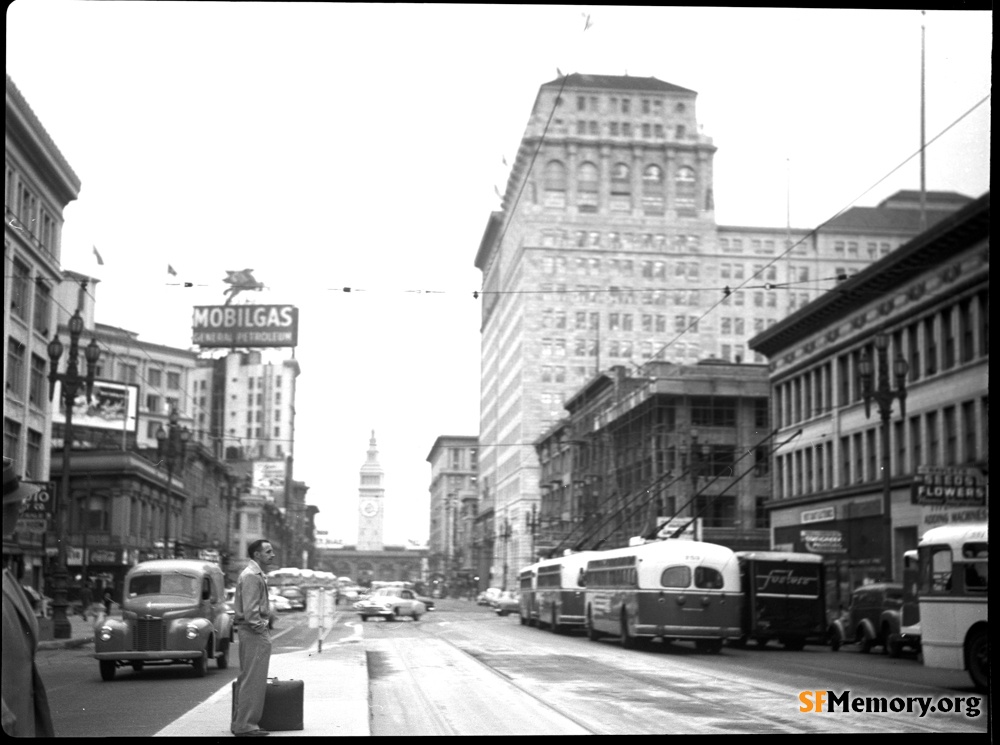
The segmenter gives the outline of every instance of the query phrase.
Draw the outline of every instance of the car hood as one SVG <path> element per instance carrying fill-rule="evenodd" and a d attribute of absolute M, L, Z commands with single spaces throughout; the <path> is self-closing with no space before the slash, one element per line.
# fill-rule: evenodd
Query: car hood
<path fill-rule="evenodd" d="M 202 605 L 199 601 L 180 599 L 175 597 L 159 596 L 142 596 L 144 597 L 127 599 L 124 604 L 123 609 L 125 613 L 133 613 L 139 617 L 174 618 L 182 618 L 189 615 L 200 614 Z"/>

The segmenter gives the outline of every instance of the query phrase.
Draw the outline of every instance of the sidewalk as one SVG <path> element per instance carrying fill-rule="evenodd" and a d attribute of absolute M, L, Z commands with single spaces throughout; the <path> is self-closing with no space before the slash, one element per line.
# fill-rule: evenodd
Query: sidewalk
<path fill-rule="evenodd" d="M 307 650 L 272 655 L 268 675 L 283 680 L 295 679 L 304 681 L 303 731 L 274 732 L 273 736 L 370 736 L 367 659 L 359 628 L 358 633 L 340 641 L 323 643 L 321 653 L 315 643 Z M 231 706 L 232 702 L 231 681 L 227 681 L 206 700 L 154 735 L 169 737 L 230 737 Z M 81 616 L 69 617 L 73 638 L 39 642 L 39 649 L 53 649 L 79 647 L 93 642 L 94 619 L 85 622 Z M 238 649 L 232 649 L 231 665 L 238 668 Z M 335 623 L 342 621 L 338 612 Z M 113 610 L 112 617 L 120 613 Z"/>

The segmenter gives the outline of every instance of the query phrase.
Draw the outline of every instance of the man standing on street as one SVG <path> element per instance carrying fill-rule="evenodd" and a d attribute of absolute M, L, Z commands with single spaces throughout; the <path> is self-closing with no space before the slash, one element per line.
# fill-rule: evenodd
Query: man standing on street
<path fill-rule="evenodd" d="M 235 620 L 238 632 L 240 671 L 236 687 L 236 703 L 230 731 L 236 736 L 265 736 L 270 733 L 258 727 L 264 709 L 271 644 L 268 622 L 270 611 L 268 593 L 264 574 L 273 562 L 275 555 L 270 542 L 264 538 L 250 544 L 248 551 L 250 561 L 237 580 L 235 596 Z"/>
<path fill-rule="evenodd" d="M 34 613 L 18 581 L 5 567 L 2 574 L 2 728 L 5 735 L 20 737 L 54 737 L 54 731 L 45 688 L 35 664 L 35 657 L 39 632 Z M 3 457 L 3 535 L 5 542 L 13 536 L 23 500 L 38 489 L 22 485 L 14 472 L 13 462 L 9 458 Z"/>

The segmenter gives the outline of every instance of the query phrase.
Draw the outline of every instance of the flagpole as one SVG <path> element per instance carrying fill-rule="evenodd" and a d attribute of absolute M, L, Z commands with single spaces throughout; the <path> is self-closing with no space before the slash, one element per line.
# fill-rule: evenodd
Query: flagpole
<path fill-rule="evenodd" d="M 921 67 L 920 84 L 921 88 L 920 107 L 920 228 L 922 233 L 927 228 L 926 205 L 926 165 L 925 152 L 926 148 L 925 115 L 925 93 L 926 89 L 925 80 L 925 28 L 924 19 L 927 11 L 922 10 L 921 35 Z"/>

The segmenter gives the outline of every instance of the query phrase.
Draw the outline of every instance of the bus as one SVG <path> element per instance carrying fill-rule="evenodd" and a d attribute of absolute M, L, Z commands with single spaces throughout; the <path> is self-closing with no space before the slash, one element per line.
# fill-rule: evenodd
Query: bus
<path fill-rule="evenodd" d="M 585 574 L 585 626 L 588 638 L 595 641 L 604 635 L 617 636 L 625 649 L 636 648 L 639 640 L 648 641 L 659 636 L 663 641 L 692 640 L 700 652 L 718 653 L 726 639 L 740 637 L 742 633 L 740 621 L 741 595 L 739 565 L 735 553 L 729 548 L 705 542 L 667 539 L 600 552 L 589 558 Z"/>
<path fill-rule="evenodd" d="M 519 574 L 519 613 L 521 625 L 535 626 L 538 619 L 538 610 L 536 594 L 536 574 L 538 563 L 523 568 Z"/>
<path fill-rule="evenodd" d="M 584 623 L 584 598 L 583 575 L 589 560 L 596 552 L 581 552 L 543 560 L 535 565 L 535 591 L 537 599 L 537 626 L 542 627 L 547 626 L 554 633 L 564 633 L 575 627 L 582 627 Z"/>
<path fill-rule="evenodd" d="M 815 554 L 774 551 L 742 551 L 736 553 L 740 568 L 743 603 L 741 618 L 742 634 L 736 645 L 741 647 L 751 638 L 762 648 L 771 640 L 778 640 L 785 649 L 801 650 L 808 641 L 825 645 L 828 639 L 826 609 L 824 564 L 822 558 Z"/>
<path fill-rule="evenodd" d="M 984 522 L 943 526 L 926 531 L 918 545 L 919 577 L 918 594 L 921 646 L 925 666 L 933 668 L 967 670 L 975 686 L 983 692 L 989 688 L 988 587 L 988 524 Z"/>

